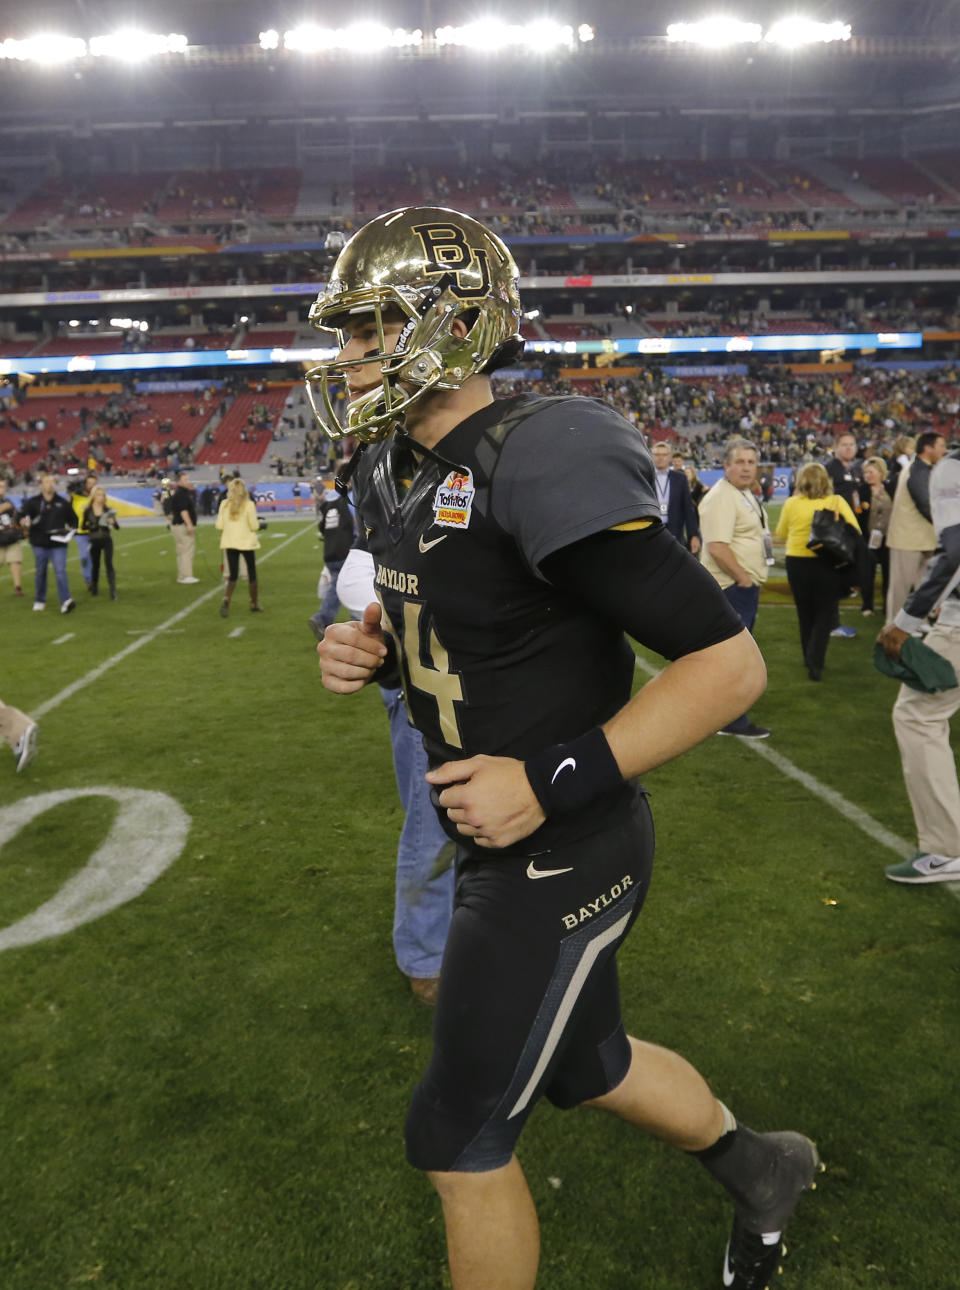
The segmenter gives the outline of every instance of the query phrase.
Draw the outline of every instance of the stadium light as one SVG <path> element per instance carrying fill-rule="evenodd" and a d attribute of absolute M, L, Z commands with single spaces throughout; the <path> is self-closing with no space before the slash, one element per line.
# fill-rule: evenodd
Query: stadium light
<path fill-rule="evenodd" d="M 418 46 L 422 43 L 423 35 L 421 30 L 390 29 L 384 25 L 373 23 L 358 23 L 345 28 L 329 28 L 307 23 L 284 34 L 284 48 L 305 53 L 313 53 L 340 50 L 353 53 L 379 52 L 386 49 Z M 265 48 L 274 47 L 263 44 L 263 36 L 273 35 L 268 31 L 261 36 L 261 46 Z"/>
<path fill-rule="evenodd" d="M 186 35 L 175 33 L 164 35 L 131 29 L 124 29 L 109 35 L 90 38 L 89 53 L 94 57 L 109 57 L 128 62 L 138 62 L 155 55 L 167 53 L 183 53 L 188 43 Z"/>
<path fill-rule="evenodd" d="M 489 52 L 494 52 L 510 47 L 524 48 L 533 52 L 547 52 L 561 47 L 570 48 L 575 44 L 573 27 L 545 19 L 523 25 L 504 23 L 497 19 L 481 19 L 465 26 L 443 26 L 435 31 L 435 41 L 440 46 L 455 46 Z M 581 26 L 578 32 L 579 40 L 592 39 L 593 31 L 589 37 L 579 34 L 584 30 Z"/>
<path fill-rule="evenodd" d="M 690 43 L 716 49 L 725 48 L 740 44 L 759 44 L 763 33 L 760 25 L 725 16 L 715 16 L 691 23 L 681 22 L 670 24 L 667 29 L 667 40 L 673 43 Z"/>
<path fill-rule="evenodd" d="M 23 40 L 7 39 L 0 42 L 0 58 L 21 61 L 31 61 L 48 64 L 57 64 L 84 57 L 87 52 L 86 42 L 82 39 L 53 34 L 39 34 Z"/>
<path fill-rule="evenodd" d="M 273 28 L 259 33 L 259 43 L 262 50 L 274 50 L 279 47 L 280 39 L 279 32 Z"/>
<path fill-rule="evenodd" d="M 79 319 L 69 319 L 68 326 L 72 328 L 74 327 L 78 327 L 81 325 Z"/>
<path fill-rule="evenodd" d="M 766 33 L 764 41 L 789 49 L 795 49 L 812 44 L 851 40 L 852 31 L 850 24 L 841 21 L 821 22 L 797 15 L 777 21 Z"/>

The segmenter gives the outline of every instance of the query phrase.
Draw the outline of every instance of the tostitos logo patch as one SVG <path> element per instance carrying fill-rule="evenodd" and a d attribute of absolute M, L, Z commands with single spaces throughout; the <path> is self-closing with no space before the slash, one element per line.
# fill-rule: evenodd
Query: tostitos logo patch
<path fill-rule="evenodd" d="M 439 526 L 465 530 L 469 524 L 475 492 L 472 474 L 469 470 L 453 469 L 437 490 L 434 503 L 435 523 Z"/>

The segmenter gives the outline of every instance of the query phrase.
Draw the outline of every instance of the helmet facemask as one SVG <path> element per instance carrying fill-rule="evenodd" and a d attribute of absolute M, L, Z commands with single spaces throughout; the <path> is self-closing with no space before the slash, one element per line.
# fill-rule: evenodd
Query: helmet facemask
<path fill-rule="evenodd" d="M 471 218 L 440 209 L 416 208 L 379 217 L 356 235 L 339 256 L 331 282 L 312 307 L 308 318 L 315 327 L 336 332 L 342 350 L 350 318 L 371 318 L 376 328 L 376 351 L 365 357 L 319 364 L 305 373 L 308 396 L 317 424 L 332 441 L 351 434 L 363 443 L 387 437 L 408 410 L 432 390 L 457 390 L 471 377 L 512 360 L 522 349 L 516 267 L 504 244 Z M 349 402 L 344 425 L 337 417 L 332 386 L 345 379 L 346 371 L 369 365 L 376 368 L 378 382 Z M 393 352 L 386 353 L 385 317 L 404 320 Z M 453 328 L 458 319 L 464 328 Z"/>

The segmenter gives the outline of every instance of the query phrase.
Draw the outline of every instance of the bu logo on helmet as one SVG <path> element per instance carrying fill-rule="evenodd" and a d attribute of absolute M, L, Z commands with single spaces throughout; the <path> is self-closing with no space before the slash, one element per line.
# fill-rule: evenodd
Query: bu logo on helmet
<path fill-rule="evenodd" d="M 468 246 L 464 231 L 452 224 L 431 223 L 415 225 L 413 231 L 419 239 L 423 249 L 426 273 L 448 274 L 451 279 L 451 290 L 458 298 L 465 299 L 486 297 L 490 292 L 491 286 L 487 251 Z M 477 285 L 469 285 L 472 277 Z"/>

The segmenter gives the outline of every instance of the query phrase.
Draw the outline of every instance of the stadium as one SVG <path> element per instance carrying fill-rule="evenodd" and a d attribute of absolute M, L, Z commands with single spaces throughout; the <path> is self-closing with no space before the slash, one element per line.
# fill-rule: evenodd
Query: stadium
<path fill-rule="evenodd" d="M 354 442 L 331 444 L 312 419 L 303 376 L 337 348 L 307 317 L 346 242 L 374 216 L 404 206 L 447 206 L 477 218 L 505 241 L 519 268 L 523 349 L 492 378 L 497 395 L 587 395 L 612 406 L 653 442 L 667 442 L 707 487 L 723 477 L 724 442 L 742 434 L 758 446 L 772 529 L 801 464 L 828 460 L 838 433 L 852 431 L 861 457 L 895 458 L 906 435 L 960 439 L 960 149 L 957 145 L 960 11 L 954 2 L 720 6 L 593 0 L 480 11 L 459 2 L 384 0 L 347 15 L 334 6 L 167 0 L 160 6 L 42 0 L 6 11 L 0 33 L 0 476 L 19 507 L 51 472 L 66 493 L 95 471 L 118 518 L 115 598 L 86 596 L 76 549 L 66 559 L 77 612 L 32 612 L 33 556 L 24 554 L 20 598 L 0 562 L 0 697 L 39 723 L 39 752 L 20 776 L 9 756 L 0 770 L 0 1076 L 5 1114 L 0 1285 L 9 1290 L 95 1285 L 123 1290 L 415 1290 L 451 1284 L 437 1197 L 404 1159 L 403 1117 L 431 1051 L 432 1016 L 406 989 L 390 944 L 397 839 L 403 824 L 383 706 L 374 686 L 349 701 L 323 688 L 309 627 L 325 555 L 314 512 Z M 957 882 L 911 892 L 884 881 L 884 868 L 913 852 L 916 830 L 890 719 L 897 687 L 872 665 L 880 617 L 862 618 L 859 597 L 844 598 L 822 685 L 810 686 L 797 646 L 797 618 L 778 539 L 755 630 L 769 679 L 753 710 L 770 740 L 712 739 L 644 776 L 657 826 L 657 866 L 647 909 L 619 957 L 623 1017 L 638 1035 L 687 1055 L 722 1099 L 759 1131 L 795 1124 L 816 1140 L 828 1172 L 793 1220 L 781 1285 L 814 1290 L 954 1290 L 956 1153 L 948 1081 L 957 1051 Z M 539 1106 L 518 1148 L 543 1229 L 539 1285 L 555 1290 L 658 1290 L 719 1285 L 728 1212 L 713 1183 L 655 1140 L 625 1138 L 614 1119 Z M 261 614 L 218 615 L 225 579 L 214 515 L 220 485 L 239 474 L 258 502 Z M 182 579 L 162 505 L 168 479 L 184 469 L 210 503 L 198 520 L 192 579 Z M 636 644 L 636 688 L 664 669 L 663 657 Z"/>

